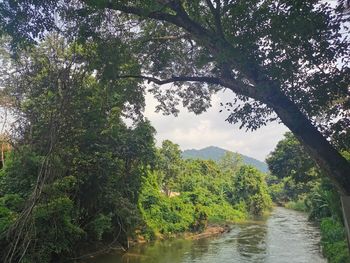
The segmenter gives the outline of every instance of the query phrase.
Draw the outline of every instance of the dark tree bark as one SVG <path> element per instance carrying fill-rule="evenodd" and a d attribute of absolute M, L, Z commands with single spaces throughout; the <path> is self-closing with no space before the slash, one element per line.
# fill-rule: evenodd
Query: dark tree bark
<path fill-rule="evenodd" d="M 311 123 L 300 111 L 285 95 L 276 93 L 277 94 L 269 99 L 268 103 L 274 110 L 282 121 L 292 132 L 303 145 L 310 155 L 331 180 L 342 195 L 350 195 L 350 167 L 349 163 L 325 138 Z"/>

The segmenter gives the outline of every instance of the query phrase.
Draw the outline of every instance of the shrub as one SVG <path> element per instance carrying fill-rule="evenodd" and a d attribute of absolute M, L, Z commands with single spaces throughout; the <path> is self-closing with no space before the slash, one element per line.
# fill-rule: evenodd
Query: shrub
<path fill-rule="evenodd" d="M 349 252 L 347 244 L 346 235 L 344 227 L 341 223 L 333 218 L 323 218 L 321 222 L 321 243 L 323 248 L 323 252 L 325 256 L 326 256 L 330 263 L 349 263 L 350 261 Z"/>

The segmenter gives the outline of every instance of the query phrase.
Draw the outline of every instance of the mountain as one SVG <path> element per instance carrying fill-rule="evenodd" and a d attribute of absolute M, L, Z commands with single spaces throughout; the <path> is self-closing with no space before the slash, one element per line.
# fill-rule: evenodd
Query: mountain
<path fill-rule="evenodd" d="M 185 159 L 203 159 L 207 160 L 210 159 L 216 161 L 218 161 L 228 150 L 213 146 L 210 146 L 199 150 L 193 149 L 186 150 L 182 152 L 182 157 Z M 251 165 L 255 167 L 261 171 L 265 173 L 268 172 L 268 167 L 266 163 L 245 155 L 239 154 L 242 158 L 243 162 L 248 165 Z"/>

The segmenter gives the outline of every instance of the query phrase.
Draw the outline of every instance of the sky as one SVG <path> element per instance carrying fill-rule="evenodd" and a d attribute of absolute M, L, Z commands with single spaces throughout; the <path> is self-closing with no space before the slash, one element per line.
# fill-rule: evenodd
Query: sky
<path fill-rule="evenodd" d="M 188 110 L 180 107 L 180 112 L 177 117 L 171 116 L 164 116 L 161 112 L 156 114 L 155 109 L 157 102 L 150 93 L 146 95 L 146 104 L 145 115 L 151 122 L 154 127 L 157 131 L 156 138 L 158 147 L 162 141 L 168 139 L 179 145 L 182 150 L 191 149 L 200 149 L 209 146 L 215 146 L 252 157 L 262 161 L 264 161 L 266 157 L 275 147 L 278 141 L 282 139 L 284 133 L 289 130 L 282 124 L 274 122 L 253 132 L 249 131 L 246 132 L 244 128 L 240 130 L 239 124 L 233 125 L 225 121 L 227 114 L 218 112 L 221 110 L 220 102 L 224 103 L 233 99 L 233 95 L 231 91 L 227 90 L 225 92 L 221 92 L 213 96 L 212 101 L 212 107 L 200 115 L 188 112 Z"/>

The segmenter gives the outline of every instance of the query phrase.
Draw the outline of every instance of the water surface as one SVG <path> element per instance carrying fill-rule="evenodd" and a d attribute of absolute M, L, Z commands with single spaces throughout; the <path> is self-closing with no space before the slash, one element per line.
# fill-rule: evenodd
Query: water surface
<path fill-rule="evenodd" d="M 209 263 L 215 262 L 226 263 L 232 262 L 243 263 L 257 263 L 261 262 L 272 263 L 322 263 L 327 261 L 321 256 L 319 242 L 320 238 L 319 231 L 312 223 L 308 222 L 306 214 L 279 207 L 278 206 L 266 220 L 257 221 L 244 224 L 233 225 L 231 231 L 220 236 L 196 240 L 188 240 L 180 239 L 157 242 L 153 244 L 142 245 L 131 248 L 125 255 L 115 254 L 100 256 L 88 262 L 91 263 L 190 263 L 194 262 Z"/>

